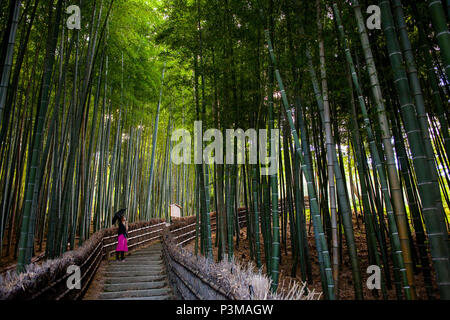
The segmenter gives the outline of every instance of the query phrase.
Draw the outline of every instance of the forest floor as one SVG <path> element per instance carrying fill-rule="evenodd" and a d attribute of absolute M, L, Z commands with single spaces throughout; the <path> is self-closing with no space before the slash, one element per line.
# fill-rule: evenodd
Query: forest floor
<path fill-rule="evenodd" d="M 13 253 L 15 253 L 16 243 L 12 242 L 10 247 L 9 254 L 5 255 L 0 258 L 0 274 L 5 272 L 15 267 L 17 263 L 17 255 Z M 44 239 L 40 245 L 39 241 L 35 241 L 34 254 L 31 262 L 40 262 L 45 260 L 41 260 L 41 259 L 45 253 L 46 243 L 46 239 Z M 76 237 L 73 251 L 79 247 L 78 242 L 78 237 Z M 3 252 L 6 252 L 6 243 L 4 246 Z M 70 251 L 70 248 L 66 249 Z"/>
<path fill-rule="evenodd" d="M 356 218 L 354 218 L 353 224 L 355 227 L 354 231 L 361 273 L 363 288 L 363 295 L 365 300 L 373 300 L 382 299 L 381 290 L 369 290 L 366 285 L 367 278 L 371 275 L 365 273 L 369 265 L 368 253 L 363 222 L 359 221 L 360 228 L 357 227 Z M 300 271 L 300 266 L 297 265 L 296 276 L 292 276 L 292 266 L 294 262 L 290 244 L 291 240 L 286 241 L 287 246 L 281 243 L 280 275 L 279 282 L 279 290 L 286 291 L 291 281 L 302 282 Z M 350 260 L 346 246 L 345 239 L 343 236 L 342 247 L 342 260 L 340 265 L 339 280 L 339 300 L 354 300 L 354 293 Z M 316 292 L 322 292 L 319 266 L 316 252 L 313 228 L 309 228 L 307 224 L 308 236 L 309 251 L 311 256 L 312 274 L 313 282 L 307 285 L 310 290 L 315 289 Z M 246 265 L 251 262 L 249 243 L 247 239 L 247 229 L 243 227 L 240 231 L 240 239 L 239 246 L 235 246 L 234 251 L 234 255 L 241 264 Z M 415 275 L 415 280 L 417 299 L 422 300 L 427 300 L 426 290 L 424 284 L 423 276 L 421 271 L 417 271 Z M 260 239 L 261 249 L 261 260 L 263 273 L 266 273 L 265 261 L 262 234 Z M 397 300 L 394 283 L 391 290 L 387 290 L 389 300 Z M 434 273 L 432 270 L 433 287 L 436 299 L 440 297 L 438 291 L 435 281 Z M 195 241 L 193 241 L 185 247 L 189 250 L 194 251 Z M 216 262 L 218 255 L 218 247 L 213 245 L 213 252 Z M 216 243 L 216 235 L 214 231 L 212 234 L 212 244 Z M 287 237 L 290 239 L 289 225 L 287 227 Z M 391 277 L 393 280 L 392 265 L 391 267 Z M 431 255 L 428 260 L 431 262 Z"/>
<path fill-rule="evenodd" d="M 2 256 L 0 260 L 0 274 L 12 269 L 16 267 L 17 261 L 17 256 L 14 254 L 16 245 L 15 243 L 12 243 L 10 249 L 10 253 L 7 255 Z M 32 262 L 39 261 L 41 261 L 40 257 L 41 258 L 45 252 L 45 241 L 42 246 L 42 247 L 37 243 L 35 244 L 35 248 L 34 255 L 32 259 Z M 5 244 L 3 251 L 5 252 L 6 250 L 6 246 Z"/>
<path fill-rule="evenodd" d="M 369 264 L 367 246 L 365 237 L 364 224 L 359 222 L 360 229 L 358 228 L 355 217 L 353 221 L 356 242 L 358 253 L 363 286 L 364 300 L 382 299 L 381 290 L 369 290 L 365 284 L 368 276 L 366 271 Z M 354 299 L 353 285 L 350 261 L 346 247 L 345 238 L 343 238 L 342 247 L 342 256 L 343 260 L 340 265 L 339 286 L 339 299 L 344 300 L 350 300 Z M 282 290 L 286 288 L 292 280 L 302 282 L 299 265 L 296 271 L 296 276 L 292 277 L 292 266 L 294 261 L 291 250 L 290 241 L 286 241 L 286 246 L 281 242 L 281 250 L 282 254 L 280 262 L 280 274 L 279 283 Z M 314 238 L 313 227 L 309 228 L 307 224 L 308 236 L 309 251 L 311 256 L 312 273 L 313 279 L 312 283 L 308 284 L 308 288 L 317 292 L 322 292 L 320 277 Z M 250 254 L 249 243 L 247 239 L 247 231 L 245 227 L 240 230 L 240 239 L 239 246 L 235 246 L 234 250 L 234 254 L 238 261 L 244 265 L 252 261 Z M 85 299 L 94 299 L 103 288 L 102 277 L 102 268 L 106 267 L 107 261 L 103 260 L 84 298 Z M 423 300 L 427 299 L 422 272 L 418 271 L 415 276 L 417 298 Z M 3 256 L 0 260 L 0 274 L 14 267 L 17 260 L 12 253 L 8 257 Z M 262 269 L 265 274 L 266 271 L 263 244 L 263 239 L 261 234 L 260 245 L 261 243 L 261 261 L 263 264 Z M 45 251 L 45 239 L 41 251 L 39 243 L 36 243 L 35 250 L 35 258 Z M 439 295 L 435 281 L 434 272 L 432 271 L 433 288 L 435 293 L 435 297 L 439 299 Z M 395 288 L 393 288 L 387 292 L 389 299 L 396 300 Z M 194 251 L 195 242 L 191 241 L 185 248 Z M 213 252 L 217 262 L 218 250 L 217 246 L 213 246 Z M 216 243 L 216 235 L 213 231 L 212 236 L 213 244 Z M 287 227 L 287 236 L 290 240 L 289 224 Z M 12 242 L 10 252 L 14 251 L 15 244 Z M 373 295 L 374 291 L 378 291 L 378 298 Z M 393 278 L 392 271 L 391 265 L 391 278 Z M 428 260 L 431 262 L 431 255 Z M 76 240 L 76 247 L 78 243 Z"/>

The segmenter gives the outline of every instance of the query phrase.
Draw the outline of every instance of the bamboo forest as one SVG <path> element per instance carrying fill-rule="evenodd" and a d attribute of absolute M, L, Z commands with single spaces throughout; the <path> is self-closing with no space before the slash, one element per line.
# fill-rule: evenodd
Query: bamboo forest
<path fill-rule="evenodd" d="M 265 299 L 371 300 L 450 300 L 450 0 L 82 0 L 0 0 L 0 299 L 50 297 L 73 299 L 90 296 L 104 299 L 154 296 L 169 299 L 218 299 L 258 299 L 256 278 L 265 279 Z M 69 264 L 81 267 L 81 289 L 65 288 Z M 167 273 L 167 280 L 149 280 L 155 264 Z M 231 265 L 229 275 L 215 276 L 217 270 Z M 128 249 L 120 250 L 121 225 Z M 238 291 L 233 282 L 248 281 Z M 160 260 L 139 266 L 135 264 L 155 258 Z"/>

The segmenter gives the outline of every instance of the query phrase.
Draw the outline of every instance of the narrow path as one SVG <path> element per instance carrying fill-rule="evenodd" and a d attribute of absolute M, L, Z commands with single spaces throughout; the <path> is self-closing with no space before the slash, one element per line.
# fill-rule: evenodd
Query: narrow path
<path fill-rule="evenodd" d="M 162 257 L 162 246 L 160 242 L 153 245 L 133 252 L 128 255 L 124 261 L 111 261 L 106 268 L 104 282 L 103 293 L 100 294 L 100 299 L 105 300 L 165 300 L 174 299 L 173 294 L 168 281 L 166 270 Z"/>

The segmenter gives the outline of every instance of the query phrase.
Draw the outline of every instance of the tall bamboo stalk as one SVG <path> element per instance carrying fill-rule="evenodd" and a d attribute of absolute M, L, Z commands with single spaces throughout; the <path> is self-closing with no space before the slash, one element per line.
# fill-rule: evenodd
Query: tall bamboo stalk
<path fill-rule="evenodd" d="M 400 102 L 400 108 L 408 139 L 411 149 L 418 186 L 423 208 L 423 214 L 428 233 L 433 263 L 435 267 L 437 282 L 441 294 L 441 298 L 446 299 L 450 298 L 450 267 L 447 240 L 448 234 L 443 232 L 442 219 L 442 215 L 436 207 L 436 200 L 433 192 L 432 173 L 428 163 L 422 140 L 420 127 L 416 116 L 416 112 L 407 78 L 406 72 L 403 65 L 403 60 L 393 21 L 390 5 L 388 1 L 382 0 L 380 4 L 382 15 L 382 26 L 386 38 L 389 57 L 394 74 L 395 86 Z"/>
<path fill-rule="evenodd" d="M 357 92 L 358 100 L 364 119 L 365 128 L 369 139 L 369 143 L 374 162 L 379 176 L 387 213 L 390 224 L 390 231 L 394 241 L 392 244 L 400 270 L 406 269 L 406 278 L 404 277 L 404 288 L 407 298 L 415 299 L 414 273 L 409 244 L 409 238 L 407 232 L 407 224 L 405 211 L 397 174 L 394 166 L 395 162 L 391 158 L 391 168 L 394 181 L 391 185 L 391 192 L 394 198 L 397 197 L 394 201 L 398 205 L 395 219 L 384 170 L 381 161 L 382 158 L 375 144 L 375 139 L 372 131 L 364 98 L 356 71 L 342 24 L 338 7 L 334 2 L 333 7 L 341 41 L 344 47 L 347 62 L 349 66 L 355 88 Z M 387 138 L 385 138 L 386 144 L 388 143 Z M 387 136 L 388 132 L 383 134 Z M 384 116 L 383 122 L 386 120 Z M 387 125 L 383 128 L 387 129 Z"/>
<path fill-rule="evenodd" d="M 323 228 L 319 212 L 319 207 L 317 201 L 316 193 L 313 184 L 312 178 L 310 174 L 311 171 L 304 171 L 306 180 L 308 185 L 308 191 L 311 203 L 311 213 L 313 217 L 314 230 L 318 237 L 319 244 L 320 242 L 319 254 L 323 260 L 325 274 L 322 282 L 326 284 L 325 286 L 328 290 L 327 295 L 328 299 L 333 300 L 334 298 L 334 287 L 329 253 L 327 243 L 323 232 Z M 265 30 L 266 39 L 268 46 L 269 52 L 275 71 L 276 78 L 281 91 L 283 107 L 284 106 L 292 135 L 293 135 L 297 153 L 304 169 L 306 166 L 303 156 L 303 152 L 300 144 L 297 132 L 294 126 L 289 105 L 280 74 L 276 64 L 276 60 L 270 38 L 269 30 Z M 275 261 L 278 261 L 278 257 L 276 257 Z"/>
<path fill-rule="evenodd" d="M 159 100 L 157 106 L 156 117 L 155 115 L 154 129 L 152 137 L 152 150 L 150 164 L 150 174 L 148 182 L 146 207 L 146 211 L 144 214 L 146 218 L 153 216 L 151 213 L 152 208 L 151 207 L 151 199 L 154 199 L 154 193 L 152 196 L 152 190 L 154 175 L 154 169 L 155 159 L 156 145 L 158 133 L 159 114 L 160 110 L 164 81 L 164 75 L 166 63 L 165 62 L 162 70 L 161 81 L 159 96 Z M 153 206 L 155 203 L 153 200 Z"/>

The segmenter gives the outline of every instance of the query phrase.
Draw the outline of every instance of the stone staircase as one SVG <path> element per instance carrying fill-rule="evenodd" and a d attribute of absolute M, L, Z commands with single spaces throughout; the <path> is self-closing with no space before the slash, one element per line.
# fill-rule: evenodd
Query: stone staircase
<path fill-rule="evenodd" d="M 125 257 L 125 261 L 111 261 L 107 267 L 105 275 L 103 293 L 100 294 L 100 299 L 105 300 L 165 300 L 174 299 L 172 291 L 169 285 L 164 263 L 162 259 L 162 247 L 161 243 L 156 243 L 148 247 L 132 252 Z"/>

